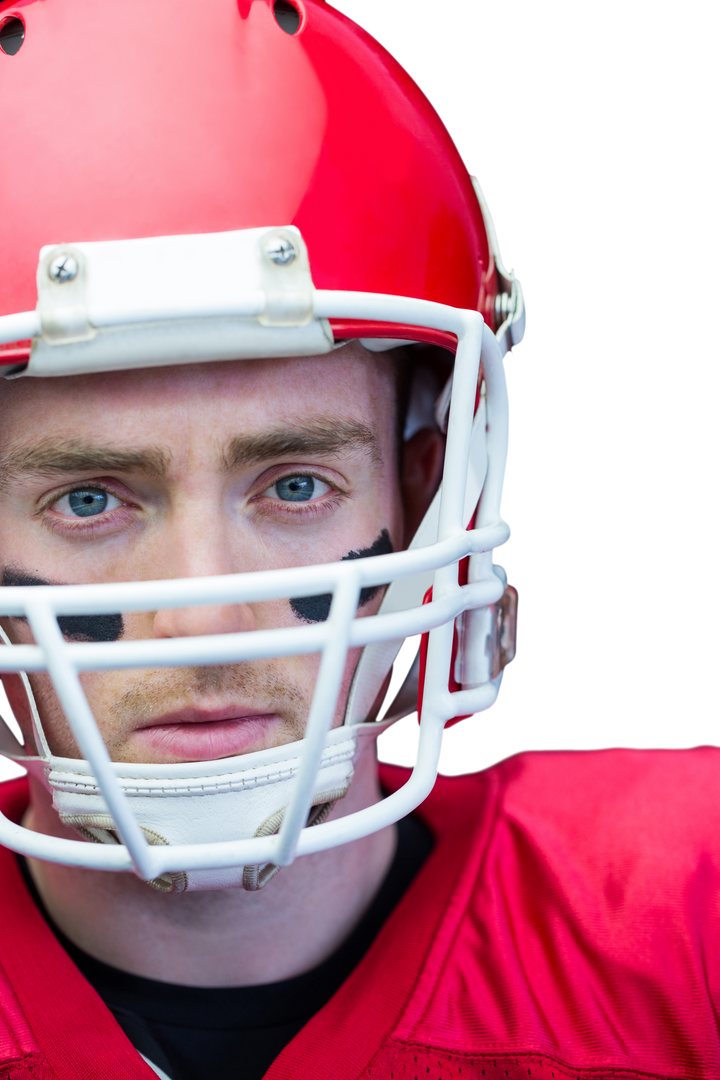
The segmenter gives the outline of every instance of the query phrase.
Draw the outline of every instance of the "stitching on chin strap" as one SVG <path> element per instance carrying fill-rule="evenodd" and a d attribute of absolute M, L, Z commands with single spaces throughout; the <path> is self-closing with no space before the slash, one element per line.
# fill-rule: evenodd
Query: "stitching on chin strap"
<path fill-rule="evenodd" d="M 120 839 L 116 831 L 112 817 L 106 814 L 86 815 L 60 815 L 62 823 L 73 828 L 85 839 L 93 843 L 120 844 Z M 187 874 L 182 871 L 177 872 L 168 872 L 145 882 L 149 886 L 155 890 L 167 893 L 178 893 L 186 891 L 188 886 Z M 157 832 L 144 826 L 140 826 L 149 844 L 155 846 L 168 846 L 169 842 Z"/>
<path fill-rule="evenodd" d="M 315 797 L 307 821 L 307 828 L 319 824 L 326 820 L 338 800 L 347 793 L 348 786 L 334 790 L 318 793 Z M 243 888 L 247 891 L 257 891 L 262 888 L 279 873 L 281 867 L 271 863 L 263 864 L 257 864 L 244 867 L 243 875 Z M 255 833 L 255 837 L 272 835 L 278 832 L 284 816 L 284 808 L 269 816 L 262 824 Z"/>

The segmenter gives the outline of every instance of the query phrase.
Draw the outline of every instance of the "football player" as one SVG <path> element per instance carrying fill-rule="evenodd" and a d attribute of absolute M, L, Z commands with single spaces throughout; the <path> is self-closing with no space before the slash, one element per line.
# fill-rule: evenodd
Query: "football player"
<path fill-rule="evenodd" d="M 0 297 L 0 672 L 17 723 L 3 726 L 0 748 L 29 774 L 0 788 L 0 1013 L 2 1073 L 18 1078 L 330 1078 L 710 1075 L 718 1063 L 707 901 L 716 821 L 676 812 L 689 777 L 698 807 L 713 783 L 706 755 L 527 755 L 475 777 L 434 782 L 444 725 L 492 705 L 515 646 L 516 595 L 492 556 L 509 534 L 499 512 L 508 428 L 502 358 L 522 336 L 525 312 L 519 283 L 504 269 L 483 197 L 426 98 L 384 49 L 322 0 L 128 0 L 121 10 L 89 0 L 29 0 L 0 6 L 0 85 L 4 101 Z M 374 742 L 389 723 L 418 709 L 419 755 L 413 772 L 378 767 Z"/>

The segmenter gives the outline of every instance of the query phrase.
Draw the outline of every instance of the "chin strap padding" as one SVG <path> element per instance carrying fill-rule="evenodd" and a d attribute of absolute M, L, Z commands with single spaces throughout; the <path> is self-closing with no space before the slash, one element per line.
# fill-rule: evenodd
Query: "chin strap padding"
<path fill-rule="evenodd" d="M 116 844 L 121 843 L 111 816 L 107 814 L 99 814 L 89 815 L 78 814 L 74 815 L 60 815 L 63 824 L 74 829 L 85 839 L 93 843 Z M 167 893 L 177 893 L 186 891 L 188 882 L 186 873 L 181 871 L 166 873 L 146 882 L 153 889 Z M 168 846 L 168 841 L 157 832 L 141 825 L 142 830 L 149 844 L 153 846 Z"/>
<path fill-rule="evenodd" d="M 341 788 L 316 795 L 307 820 L 307 827 L 320 824 L 326 820 L 338 800 L 346 795 L 348 788 Z M 281 867 L 271 863 L 246 866 L 243 872 L 243 888 L 247 891 L 257 891 L 262 888 L 279 873 Z M 279 831 L 285 812 L 285 807 L 268 817 L 255 832 L 255 837 L 274 835 Z"/>

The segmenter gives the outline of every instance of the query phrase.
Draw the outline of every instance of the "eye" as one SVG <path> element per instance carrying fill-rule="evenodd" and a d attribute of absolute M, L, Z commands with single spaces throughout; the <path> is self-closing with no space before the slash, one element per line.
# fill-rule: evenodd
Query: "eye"
<path fill-rule="evenodd" d="M 53 505 L 53 509 L 64 516 L 85 518 L 100 515 L 108 510 L 112 510 L 122 505 L 121 501 L 102 488 L 89 487 L 76 489 L 64 495 Z"/>
<path fill-rule="evenodd" d="M 306 502 L 322 496 L 331 490 L 329 485 L 310 475 L 296 475 L 282 478 L 264 492 L 263 495 L 276 498 L 286 502 Z"/>

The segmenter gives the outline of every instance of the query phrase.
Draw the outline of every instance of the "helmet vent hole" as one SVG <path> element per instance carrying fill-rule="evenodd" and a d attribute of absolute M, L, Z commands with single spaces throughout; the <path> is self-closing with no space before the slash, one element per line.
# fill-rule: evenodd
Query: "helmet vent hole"
<path fill-rule="evenodd" d="M 295 35 L 300 27 L 301 17 L 299 10 L 291 3 L 286 0 L 275 0 L 273 7 L 274 16 L 279 26 L 289 35 Z"/>
<path fill-rule="evenodd" d="M 14 17 L 10 17 L 3 22 L 0 26 L 0 50 L 7 55 L 15 55 L 19 50 L 24 42 L 25 32 L 25 26 L 21 19 Z"/>

